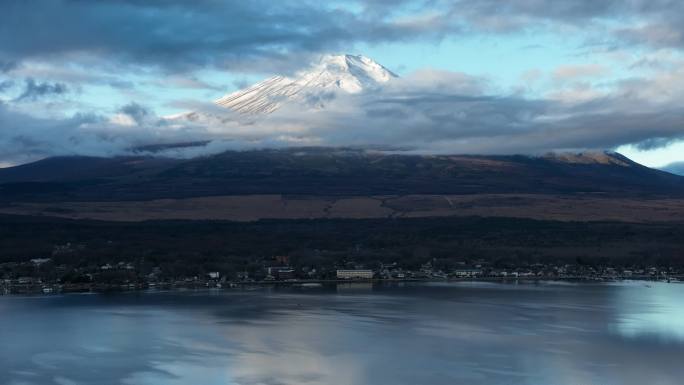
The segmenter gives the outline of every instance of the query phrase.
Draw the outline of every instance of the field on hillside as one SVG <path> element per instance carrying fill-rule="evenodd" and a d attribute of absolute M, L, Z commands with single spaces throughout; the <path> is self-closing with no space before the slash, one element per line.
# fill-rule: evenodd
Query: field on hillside
<path fill-rule="evenodd" d="M 93 219 L 111 221 L 137 221 L 170 219 L 252 221 L 262 219 L 359 218 L 437 217 L 460 216 L 507 217 L 565 221 L 684 222 L 684 199 L 658 199 L 612 198 L 593 195 L 494 194 L 477 195 L 415 195 L 393 196 L 316 196 L 260 195 L 224 196 L 140 201 L 20 203 L 0 204 L 0 213 L 21 215 L 48 216 L 78 219 Z"/>

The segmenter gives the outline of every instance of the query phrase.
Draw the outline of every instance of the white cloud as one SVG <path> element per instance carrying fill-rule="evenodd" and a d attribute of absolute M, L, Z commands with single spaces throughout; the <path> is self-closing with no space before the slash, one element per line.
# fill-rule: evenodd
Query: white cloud
<path fill-rule="evenodd" d="M 136 121 L 129 115 L 121 113 L 116 113 L 118 114 L 113 115 L 109 120 L 111 124 L 130 127 L 137 125 Z"/>
<path fill-rule="evenodd" d="M 596 77 L 609 75 L 611 69 L 599 64 L 583 64 L 581 65 L 566 65 L 560 66 L 553 71 L 553 78 L 557 81 L 564 81 Z"/>
<path fill-rule="evenodd" d="M 287 105 L 274 113 L 260 117 L 239 115 L 209 103 L 192 103 L 193 113 L 182 118 L 162 119 L 143 106 L 134 103 L 125 106 L 113 115 L 76 115 L 65 118 L 39 118 L 20 112 L 9 105 L 0 105 L 0 121 L 5 128 L 0 131 L 0 161 L 14 163 L 47 156 L 69 154 L 106 155 L 130 153 L 132 148 L 154 144 L 212 141 L 208 146 L 169 150 L 168 155 L 190 156 L 229 149 L 315 145 L 382 145 L 422 152 L 459 153 L 536 153 L 554 150 L 607 149 L 631 143 L 642 143 L 641 146 L 658 147 L 684 136 L 684 113 L 677 102 L 684 95 L 683 66 L 660 72 L 651 77 L 636 78 L 618 82 L 611 88 L 595 89 L 590 83 L 574 82 L 545 97 L 533 99 L 514 94 L 503 95 L 486 79 L 456 72 L 424 69 L 395 80 L 383 89 L 353 95 L 340 93 L 323 109 L 303 110 L 301 105 Z M 656 142 L 651 138 L 664 138 Z"/>

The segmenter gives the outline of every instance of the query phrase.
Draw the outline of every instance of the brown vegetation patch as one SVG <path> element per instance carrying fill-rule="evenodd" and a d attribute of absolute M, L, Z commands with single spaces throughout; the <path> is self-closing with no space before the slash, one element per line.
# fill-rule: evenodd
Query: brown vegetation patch
<path fill-rule="evenodd" d="M 684 199 L 649 199 L 546 195 L 542 194 L 482 194 L 478 195 L 425 195 L 336 197 L 326 196 L 243 195 L 140 201 L 88 202 L 13 203 L 0 207 L 0 213 L 118 221 L 135 221 L 172 219 L 253 221 L 261 219 L 350 218 L 427 217 L 460 216 L 505 217 L 568 221 L 684 222 Z"/>

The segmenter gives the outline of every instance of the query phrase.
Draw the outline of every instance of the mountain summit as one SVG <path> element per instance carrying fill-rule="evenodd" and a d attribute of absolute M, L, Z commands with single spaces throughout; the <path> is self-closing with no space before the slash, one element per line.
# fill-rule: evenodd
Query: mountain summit
<path fill-rule="evenodd" d="M 285 101 L 296 101 L 312 108 L 323 108 L 326 103 L 334 98 L 337 92 L 356 93 L 375 88 L 398 76 L 368 57 L 357 55 L 327 55 L 309 69 L 299 72 L 293 77 L 275 76 L 247 88 L 227 95 L 215 101 L 217 105 L 245 114 L 268 114 L 280 108 Z"/>

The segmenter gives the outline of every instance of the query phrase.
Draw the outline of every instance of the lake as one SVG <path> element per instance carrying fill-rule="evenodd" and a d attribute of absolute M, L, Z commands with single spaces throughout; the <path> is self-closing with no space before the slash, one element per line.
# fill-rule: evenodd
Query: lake
<path fill-rule="evenodd" d="M 268 287 L 206 291 L 135 292 L 112 294 L 80 294 L 41 296 L 0 296 L 0 384 L 204 384 L 328 384 L 332 385 L 401 384 L 556 384 L 560 385 L 681 384 L 684 378 L 684 284 L 644 282 L 596 283 L 506 283 L 466 282 L 459 283 L 349 284 L 321 287 Z"/>

